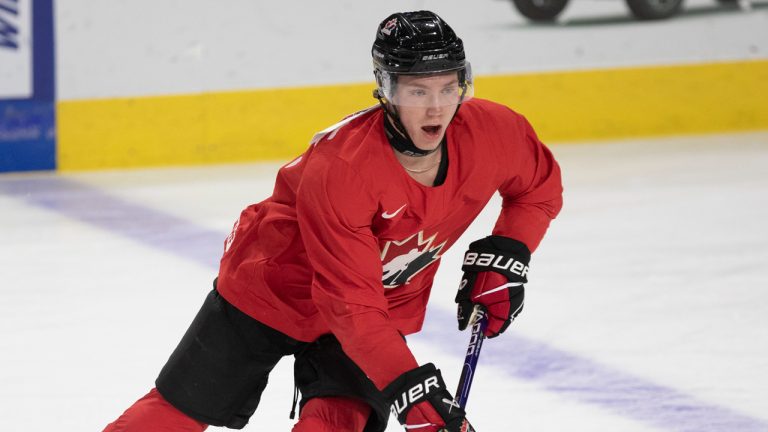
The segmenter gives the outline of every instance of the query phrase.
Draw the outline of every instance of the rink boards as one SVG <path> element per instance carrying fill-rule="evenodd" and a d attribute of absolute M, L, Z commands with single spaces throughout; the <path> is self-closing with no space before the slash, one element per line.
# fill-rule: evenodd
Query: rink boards
<path fill-rule="evenodd" d="M 58 169 L 69 170 L 219 163 L 290 158 L 302 152 L 313 134 L 350 113 L 376 103 L 371 94 L 373 83 L 286 88 L 166 96 L 63 101 L 58 103 Z M 548 142 L 572 142 L 630 137 L 768 129 L 768 99 L 759 95 L 768 94 L 768 60 L 716 63 L 485 76 L 476 79 L 476 96 L 503 103 L 524 114 L 531 120 L 541 137 Z"/>

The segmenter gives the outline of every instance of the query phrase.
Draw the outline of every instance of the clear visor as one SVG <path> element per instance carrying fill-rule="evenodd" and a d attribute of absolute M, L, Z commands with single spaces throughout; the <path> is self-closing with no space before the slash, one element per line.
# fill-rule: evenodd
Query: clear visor
<path fill-rule="evenodd" d="M 396 106 L 425 107 L 438 107 L 455 106 L 472 98 L 474 93 L 471 69 L 467 62 L 465 71 L 455 71 L 437 74 L 417 75 L 401 75 L 380 71 L 380 83 L 379 92 L 388 102 Z"/>

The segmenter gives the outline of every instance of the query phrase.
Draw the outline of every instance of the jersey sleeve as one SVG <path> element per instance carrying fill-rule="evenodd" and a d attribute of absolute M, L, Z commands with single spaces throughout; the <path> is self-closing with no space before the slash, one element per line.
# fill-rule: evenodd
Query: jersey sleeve
<path fill-rule="evenodd" d="M 389 321 L 388 306 L 382 282 L 382 266 L 378 242 L 371 229 L 371 221 L 379 206 L 364 180 L 346 162 L 327 155 L 320 155 L 307 166 L 298 189 L 297 202 L 297 217 L 305 248 L 313 270 L 312 298 L 323 319 L 340 342 L 344 351 L 367 375 L 381 389 L 405 371 L 415 368 L 418 364 L 398 331 Z"/>
<path fill-rule="evenodd" d="M 514 140 L 515 145 L 508 145 L 504 152 L 505 156 L 504 179 L 499 191 L 503 199 L 502 210 L 492 234 L 513 238 L 526 244 L 531 252 L 537 248 L 550 224 L 562 208 L 562 186 L 560 168 L 550 150 L 540 141 L 529 122 L 524 117 L 517 115 L 516 128 L 509 139 Z"/>

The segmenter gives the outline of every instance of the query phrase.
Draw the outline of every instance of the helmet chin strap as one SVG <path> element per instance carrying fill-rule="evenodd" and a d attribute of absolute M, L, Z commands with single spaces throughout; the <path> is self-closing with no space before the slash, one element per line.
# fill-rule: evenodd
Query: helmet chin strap
<path fill-rule="evenodd" d="M 385 113 L 384 124 L 385 132 L 389 142 L 397 151 L 405 155 L 415 157 L 422 157 L 433 153 L 439 149 L 439 146 L 431 150 L 423 150 L 417 147 L 409 136 L 405 127 L 402 123 L 397 112 L 396 107 L 392 106 L 390 110 L 389 105 L 383 102 L 382 98 L 378 98 L 380 104 Z"/>

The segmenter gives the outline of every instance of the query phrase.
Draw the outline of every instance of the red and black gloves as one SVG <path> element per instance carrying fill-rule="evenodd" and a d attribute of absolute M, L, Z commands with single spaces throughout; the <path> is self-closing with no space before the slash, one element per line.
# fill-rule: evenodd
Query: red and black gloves
<path fill-rule="evenodd" d="M 528 265 L 531 254 L 525 244 L 510 238 L 493 235 L 471 243 L 465 255 L 462 269 L 464 273 L 455 300 L 458 304 L 457 318 L 460 330 L 464 330 L 470 323 L 470 317 L 475 305 L 483 305 L 488 316 L 488 325 L 484 335 L 491 338 L 503 333 L 523 308 L 524 298 L 524 285 L 527 281 Z"/>
<path fill-rule="evenodd" d="M 403 373 L 383 390 L 383 394 L 391 404 L 391 412 L 409 432 L 475 432 L 465 417 L 465 411 L 454 403 L 452 395 L 447 391 L 439 370 L 433 364 L 429 363 L 422 366 Z"/>

